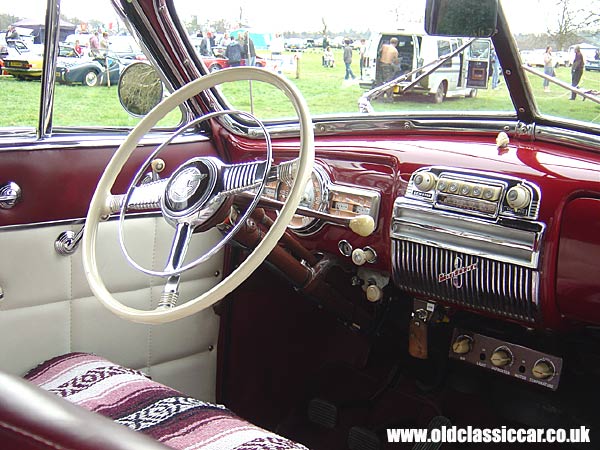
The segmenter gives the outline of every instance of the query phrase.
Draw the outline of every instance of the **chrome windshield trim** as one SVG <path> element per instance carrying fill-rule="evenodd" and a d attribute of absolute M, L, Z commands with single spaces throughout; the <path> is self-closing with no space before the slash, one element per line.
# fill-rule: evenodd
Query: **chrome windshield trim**
<path fill-rule="evenodd" d="M 36 135 L 39 140 L 47 138 L 52 134 L 52 118 L 54 99 L 55 82 L 56 74 L 55 70 L 58 54 L 60 7 L 60 0 L 47 0 L 47 7 L 45 23 L 45 36 L 43 68 L 41 83 L 41 91 L 39 115 Z"/>
<path fill-rule="evenodd" d="M 535 125 L 535 139 L 541 141 L 558 144 L 574 145 L 590 150 L 600 151 L 600 135 L 563 128 L 559 128 L 555 126 L 541 125 Z"/>
<path fill-rule="evenodd" d="M 509 133 L 516 132 L 518 123 L 515 116 L 499 119 L 497 113 L 485 114 L 477 118 L 464 116 L 459 118 L 454 114 L 446 118 L 438 116 L 428 118 L 424 115 L 414 114 L 410 116 L 371 115 L 367 116 L 358 114 L 354 115 L 333 119 L 327 117 L 317 117 L 313 119 L 315 135 L 332 135 L 342 133 L 363 133 L 367 131 L 399 131 L 412 132 L 417 131 L 444 132 L 451 131 L 455 133 L 466 132 L 482 132 L 497 133 L 501 131 Z M 242 124 L 229 116 L 221 120 L 227 131 L 253 139 L 263 139 L 263 134 L 260 129 Z M 272 137 L 291 137 L 299 135 L 299 128 L 297 123 L 271 123 L 267 128 Z"/>

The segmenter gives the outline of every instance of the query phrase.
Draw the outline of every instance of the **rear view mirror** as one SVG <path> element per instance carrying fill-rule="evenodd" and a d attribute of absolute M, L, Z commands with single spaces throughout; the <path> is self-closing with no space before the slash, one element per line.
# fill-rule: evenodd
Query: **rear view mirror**
<path fill-rule="evenodd" d="M 118 88 L 118 96 L 122 106 L 129 114 L 135 117 L 143 117 L 155 106 L 163 99 L 163 86 L 159 76 L 155 69 L 149 64 L 142 62 L 134 62 L 126 67 L 120 77 Z"/>
<path fill-rule="evenodd" d="M 427 0 L 425 14 L 425 29 L 427 33 L 431 35 L 450 36 L 473 37 L 488 37 L 494 34 L 496 29 L 498 8 L 498 0 Z"/>

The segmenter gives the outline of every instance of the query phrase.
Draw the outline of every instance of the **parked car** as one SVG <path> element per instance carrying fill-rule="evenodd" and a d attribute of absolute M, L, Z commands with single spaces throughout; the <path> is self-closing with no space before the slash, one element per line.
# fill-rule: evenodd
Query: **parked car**
<path fill-rule="evenodd" d="M 520 52 L 523 63 L 529 66 L 536 67 L 544 67 L 544 61 L 545 49 L 535 49 L 533 50 L 524 50 Z M 564 57 L 559 56 L 558 52 L 553 52 L 553 61 L 554 67 L 558 67 L 560 64 L 564 65 Z"/>
<path fill-rule="evenodd" d="M 31 53 L 26 53 L 19 56 L 10 56 L 4 59 L 4 72 L 19 79 L 39 79 L 42 73 L 43 57 L 44 56 L 35 54 Z"/>
<path fill-rule="evenodd" d="M 5 74 L 14 76 L 20 79 L 33 79 L 38 78 L 41 74 L 43 59 L 39 51 L 39 47 L 28 43 L 21 39 L 10 39 L 6 41 L 4 45 L 0 46 L 0 60 Z"/>
<path fill-rule="evenodd" d="M 586 71 L 600 71 L 600 59 L 587 59 L 585 60 L 585 64 L 584 66 Z"/>
<path fill-rule="evenodd" d="M 53 88 L 59 69 L 44 70 L 40 83 L 22 83 L 4 76 L 0 81 L 4 101 L 0 124 L 0 444 L 1 450 L 58 449 L 96 450 L 235 449 L 287 450 L 504 449 L 594 449 L 600 441 L 600 390 L 594 387 L 600 371 L 600 124 L 597 93 L 573 87 L 560 70 L 547 95 L 537 71 L 521 63 L 514 36 L 555 19 L 556 1 L 430 0 L 423 2 L 423 31 L 388 30 L 392 37 L 410 35 L 402 49 L 430 40 L 441 57 L 426 68 L 419 59 L 410 59 L 415 85 L 450 66 L 466 45 L 484 59 L 482 40 L 496 53 L 503 75 L 499 89 L 478 89 L 477 98 L 451 98 L 441 104 L 386 95 L 406 73 L 362 92 L 352 82 L 341 82 L 342 71 L 322 68 L 319 52 L 304 54 L 297 78 L 247 66 L 210 73 L 188 40 L 186 26 L 204 18 L 223 17 L 223 4 L 203 1 L 201 18 L 188 2 L 169 0 L 95 0 L 89 15 L 110 5 L 147 51 L 148 61 L 127 64 L 115 89 Z M 45 53 L 49 65 L 59 51 L 58 16 L 83 17 L 82 2 L 37 0 L 26 3 L 46 13 Z M 313 15 L 335 10 L 337 22 L 351 30 L 394 12 L 359 10 L 345 1 L 343 8 L 323 4 Z M 487 76 L 487 67 L 474 59 L 462 75 Z M 264 11 L 264 3 L 247 1 L 243 11 Z M 385 47 L 394 63 L 397 49 Z"/>
<path fill-rule="evenodd" d="M 66 84 L 81 84 L 85 86 L 92 87 L 109 84 L 114 85 L 118 83 L 121 73 L 125 65 L 120 59 L 109 55 L 108 57 L 92 58 L 88 57 L 72 59 L 70 58 L 64 59 L 58 62 L 56 68 L 56 80 L 61 83 Z"/>
<path fill-rule="evenodd" d="M 288 38 L 284 40 L 284 46 L 286 50 L 294 52 L 303 51 L 307 48 L 305 39 L 300 38 Z"/>

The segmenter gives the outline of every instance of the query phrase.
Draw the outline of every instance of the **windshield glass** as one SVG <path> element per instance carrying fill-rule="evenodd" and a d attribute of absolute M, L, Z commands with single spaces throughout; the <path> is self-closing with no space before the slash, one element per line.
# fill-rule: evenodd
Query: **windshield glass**
<path fill-rule="evenodd" d="M 178 13 L 196 49 L 209 70 L 220 70 L 233 65 L 253 64 L 278 72 L 292 80 L 302 91 L 313 115 L 359 113 L 359 99 L 386 82 L 405 75 L 390 88 L 369 97 L 372 112 L 407 114 L 412 112 L 441 113 L 455 112 L 469 114 L 495 112 L 514 115 L 514 108 L 505 84 L 501 66 L 490 39 L 477 40 L 463 51 L 455 52 L 469 41 L 464 38 L 444 38 L 425 35 L 423 28 L 425 1 L 401 2 L 374 1 L 362 6 L 359 14 L 344 1 L 319 2 L 308 0 L 291 15 L 286 4 L 266 0 L 232 2 L 199 11 L 194 1 L 174 0 Z M 567 88 L 574 83 L 594 97 L 600 88 L 600 61 L 595 37 L 597 25 L 590 17 L 598 19 L 588 2 L 547 0 L 524 2 L 517 0 L 501 0 L 501 4 L 526 67 L 528 80 L 539 111 L 543 114 L 593 123 L 600 121 L 600 110 L 594 100 L 582 103 L 581 95 L 571 102 L 572 92 Z M 224 97 L 236 108 L 247 108 L 252 101 L 255 113 L 265 118 L 287 117 L 286 101 L 271 100 L 261 103 L 261 88 L 240 83 L 236 86 L 222 86 Z M 574 62 L 576 45 L 581 48 L 583 63 Z M 432 71 L 427 65 L 445 56 L 446 60 Z"/>
<path fill-rule="evenodd" d="M 429 36 L 424 31 L 425 0 L 394 2 L 374 0 L 358 10 L 339 0 L 324 2 L 307 0 L 291 14 L 287 4 L 270 0 L 241 0 L 200 8 L 193 0 L 173 0 L 179 17 L 192 45 L 209 72 L 237 66 L 252 65 L 283 74 L 300 88 L 314 117 L 372 113 L 407 115 L 422 114 L 464 115 L 491 114 L 515 117 L 515 111 L 492 40 Z M 500 0 L 520 55 L 533 98 L 540 114 L 564 120 L 578 120 L 588 125 L 600 123 L 600 41 L 597 37 L 599 15 L 589 2 L 577 0 Z M 119 105 L 115 85 L 124 67 L 145 57 L 107 0 L 94 1 L 61 0 L 62 27 L 54 113 L 54 126 L 133 126 L 138 120 L 127 115 Z M 0 119 L 1 126 L 34 126 L 38 118 L 41 67 L 43 62 L 42 21 L 30 17 L 30 11 L 44 11 L 46 2 L 42 0 L 23 0 L 0 4 L 0 46 L 4 67 L 0 81 L 0 100 L 9 105 L 15 97 L 22 99 L 18 114 Z M 250 111 L 263 119 L 280 119 L 295 116 L 283 94 L 259 83 L 240 82 L 221 86 L 222 100 L 233 108 Z M 98 41 L 107 41 L 110 50 L 107 58 L 96 58 L 89 48 L 96 32 Z M 178 124 L 180 114 L 168 120 L 168 124 Z"/>

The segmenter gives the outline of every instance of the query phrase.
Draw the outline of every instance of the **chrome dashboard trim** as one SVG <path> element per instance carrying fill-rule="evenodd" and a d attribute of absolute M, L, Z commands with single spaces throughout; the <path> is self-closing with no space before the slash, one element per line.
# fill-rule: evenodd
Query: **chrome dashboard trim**
<path fill-rule="evenodd" d="M 0 225 L 0 232 L 20 230 L 36 229 L 38 228 L 56 226 L 81 226 L 85 221 L 85 216 L 80 218 L 66 219 L 53 221 L 37 222 L 24 224 L 4 225 Z M 128 218 L 161 217 L 161 212 L 133 212 L 127 214 Z M 119 219 L 119 215 L 111 215 L 106 221 L 113 221 Z"/>
<path fill-rule="evenodd" d="M 416 201 L 400 197 L 395 201 L 392 225 L 392 239 L 405 240 L 425 245 L 434 246 L 445 249 L 535 269 L 539 266 L 541 243 L 545 229 L 545 224 L 538 222 L 530 222 L 530 229 L 521 229 L 457 214 L 428 208 L 421 205 Z"/>

